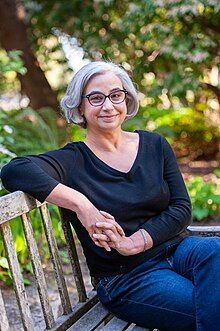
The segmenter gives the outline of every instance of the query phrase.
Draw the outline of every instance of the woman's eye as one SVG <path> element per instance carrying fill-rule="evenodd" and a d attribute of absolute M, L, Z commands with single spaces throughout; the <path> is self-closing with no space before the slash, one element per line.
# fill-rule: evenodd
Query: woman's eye
<path fill-rule="evenodd" d="M 121 92 L 117 92 L 113 94 L 111 94 L 112 99 L 113 98 L 120 98 L 121 96 Z"/>
<path fill-rule="evenodd" d="M 92 95 L 91 97 L 90 95 L 90 100 L 93 101 L 99 101 L 103 99 L 103 96 L 101 95 Z"/>

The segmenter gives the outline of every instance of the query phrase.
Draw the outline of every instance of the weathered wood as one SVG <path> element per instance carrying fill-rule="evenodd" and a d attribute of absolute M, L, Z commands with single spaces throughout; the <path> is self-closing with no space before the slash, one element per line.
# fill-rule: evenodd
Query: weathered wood
<path fill-rule="evenodd" d="M 8 331 L 10 330 L 8 320 L 6 313 L 5 307 L 1 291 L 0 289 L 0 330 L 4 331 Z"/>
<path fill-rule="evenodd" d="M 220 226 L 189 226 L 187 229 L 191 232 L 193 233 L 191 234 L 198 235 L 203 234 L 207 236 L 211 235 L 220 236 Z"/>
<path fill-rule="evenodd" d="M 40 208 L 41 215 L 43 220 L 43 223 L 50 253 L 55 273 L 55 276 L 61 301 L 61 304 L 63 309 L 63 313 L 66 314 L 70 313 L 72 310 L 68 292 L 60 259 L 58 252 L 57 244 L 55 239 L 51 222 L 50 215 L 49 213 L 46 205 L 42 205 Z"/>
<path fill-rule="evenodd" d="M 88 295 L 88 299 L 87 301 L 82 303 L 80 302 L 75 306 L 70 314 L 60 316 L 56 321 L 56 325 L 49 331 L 65 331 L 77 321 L 87 312 L 96 304 L 98 303 L 98 299 L 97 295 L 95 291 L 91 291 Z"/>
<path fill-rule="evenodd" d="M 65 217 L 65 213 L 60 207 L 60 211 L 62 226 L 63 230 L 66 241 L 68 252 L 72 268 L 74 278 L 77 290 L 79 301 L 82 302 L 86 301 L 87 298 L 86 293 L 85 287 L 79 261 L 75 243 L 73 236 L 72 231 L 69 220 Z"/>
<path fill-rule="evenodd" d="M 41 205 L 41 203 L 28 195 L 20 191 L 19 191 L 0 197 L 0 224 L 1 224 L 8 221 L 29 211 Z"/>
<path fill-rule="evenodd" d="M 82 318 L 72 325 L 67 331 L 77 331 L 81 330 L 86 331 L 90 331 L 92 330 L 104 321 L 106 317 L 110 314 L 108 311 L 101 303 L 97 303 L 94 307 L 83 316 L 82 317 Z"/>
<path fill-rule="evenodd" d="M 52 328 L 55 323 L 51 306 L 50 305 L 47 289 L 47 285 L 45 279 L 43 270 L 36 242 L 33 233 L 33 229 L 31 223 L 31 221 L 28 214 L 23 214 L 22 217 L 22 221 L 25 235 L 29 251 L 32 264 L 38 291 L 45 321 L 47 328 Z"/>
<path fill-rule="evenodd" d="M 113 317 L 105 326 L 100 329 L 102 331 L 113 331 L 117 330 L 118 331 L 122 331 L 126 330 L 130 323 L 120 319 L 116 317 Z"/>
<path fill-rule="evenodd" d="M 34 330 L 33 323 L 25 289 L 23 282 L 22 276 L 20 271 L 19 262 L 18 262 L 11 231 L 10 226 L 7 222 L 1 225 L 1 227 L 2 233 L 6 251 L 7 253 L 10 270 L 12 275 L 13 283 L 18 303 L 24 328 L 25 331 L 30 331 Z"/>
<path fill-rule="evenodd" d="M 138 326 L 134 325 L 136 326 L 134 326 L 131 328 L 129 328 L 129 331 L 153 331 L 151 329 L 145 328 Z M 158 331 L 155 329 L 154 329 L 154 330 Z"/>

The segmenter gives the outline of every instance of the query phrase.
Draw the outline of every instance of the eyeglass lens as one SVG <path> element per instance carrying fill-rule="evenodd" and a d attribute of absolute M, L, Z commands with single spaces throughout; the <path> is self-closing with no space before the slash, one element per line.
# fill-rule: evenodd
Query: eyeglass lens
<path fill-rule="evenodd" d="M 104 94 L 100 93 L 95 93 L 91 95 L 90 94 L 89 99 L 88 97 L 90 103 L 95 106 L 102 105 L 104 102 L 106 98 L 106 96 Z M 109 98 L 112 103 L 120 103 L 124 101 L 125 97 L 125 92 L 120 90 L 121 91 L 115 91 L 109 94 Z"/>

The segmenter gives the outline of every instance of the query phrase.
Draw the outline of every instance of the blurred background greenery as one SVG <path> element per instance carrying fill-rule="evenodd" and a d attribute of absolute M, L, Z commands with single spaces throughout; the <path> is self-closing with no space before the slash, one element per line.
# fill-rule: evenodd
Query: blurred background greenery
<path fill-rule="evenodd" d="M 128 130 L 141 129 L 159 132 L 165 136 L 173 146 L 184 176 L 193 205 L 193 221 L 220 221 L 220 99 L 219 66 L 220 4 L 218 0 L 138 0 L 134 1 L 120 0 L 79 0 L 25 0 L 21 1 L 9 0 L 0 2 L 0 118 L 0 168 L 16 155 L 33 154 L 60 147 L 70 140 L 81 140 L 85 135 L 84 130 L 74 125 L 67 125 L 59 107 L 59 102 L 72 75 L 81 66 L 88 61 L 104 59 L 122 64 L 136 82 L 140 100 L 140 109 L 138 115 L 123 126 Z M 19 243 L 22 243 L 21 228 L 18 221 L 14 227 Z M 6 267 L 3 246 L 0 241 L 0 266 Z M 25 261 L 26 248 L 23 240 L 23 247 L 18 245 L 21 258 Z M 7 192 L 0 186 L 0 196 Z M 59 235 L 59 223 L 55 224 Z M 34 222 L 37 230 L 40 223 Z"/>

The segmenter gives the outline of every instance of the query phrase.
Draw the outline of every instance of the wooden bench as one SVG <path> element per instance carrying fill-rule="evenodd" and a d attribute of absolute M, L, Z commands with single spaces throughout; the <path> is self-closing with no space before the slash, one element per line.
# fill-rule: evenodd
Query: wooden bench
<path fill-rule="evenodd" d="M 60 218 L 65 239 L 73 277 L 75 281 L 72 286 L 76 287 L 78 295 L 78 303 L 73 306 L 71 303 L 69 292 L 66 284 L 59 252 L 53 230 L 50 214 L 46 203 L 41 203 L 22 192 L 18 191 L 0 198 L 0 226 L 10 269 L 17 301 L 19 308 L 24 330 L 40 330 L 37 326 L 35 328 L 29 305 L 25 287 L 14 245 L 10 224 L 11 220 L 20 215 L 21 218 L 30 258 L 33 268 L 35 279 L 45 323 L 45 327 L 40 329 L 52 330 L 87 331 L 95 330 L 110 331 L 134 330 L 135 331 L 148 330 L 119 319 L 110 314 L 102 304 L 98 300 L 96 293 L 94 289 L 87 293 L 85 287 L 84 281 L 77 252 L 77 248 L 72 230 L 68 221 L 60 209 Z M 62 310 L 62 315 L 55 318 L 51 307 L 51 303 L 49 299 L 48 290 L 37 244 L 35 240 L 31 222 L 30 211 L 37 208 L 40 210 L 39 222 L 42 222 L 47 241 L 59 294 Z M 0 290 L 0 330 L 5 331 L 9 331 L 10 328 L 2 294 Z M 220 227 L 191 227 L 190 229 L 193 233 L 209 235 L 220 235 Z"/>

